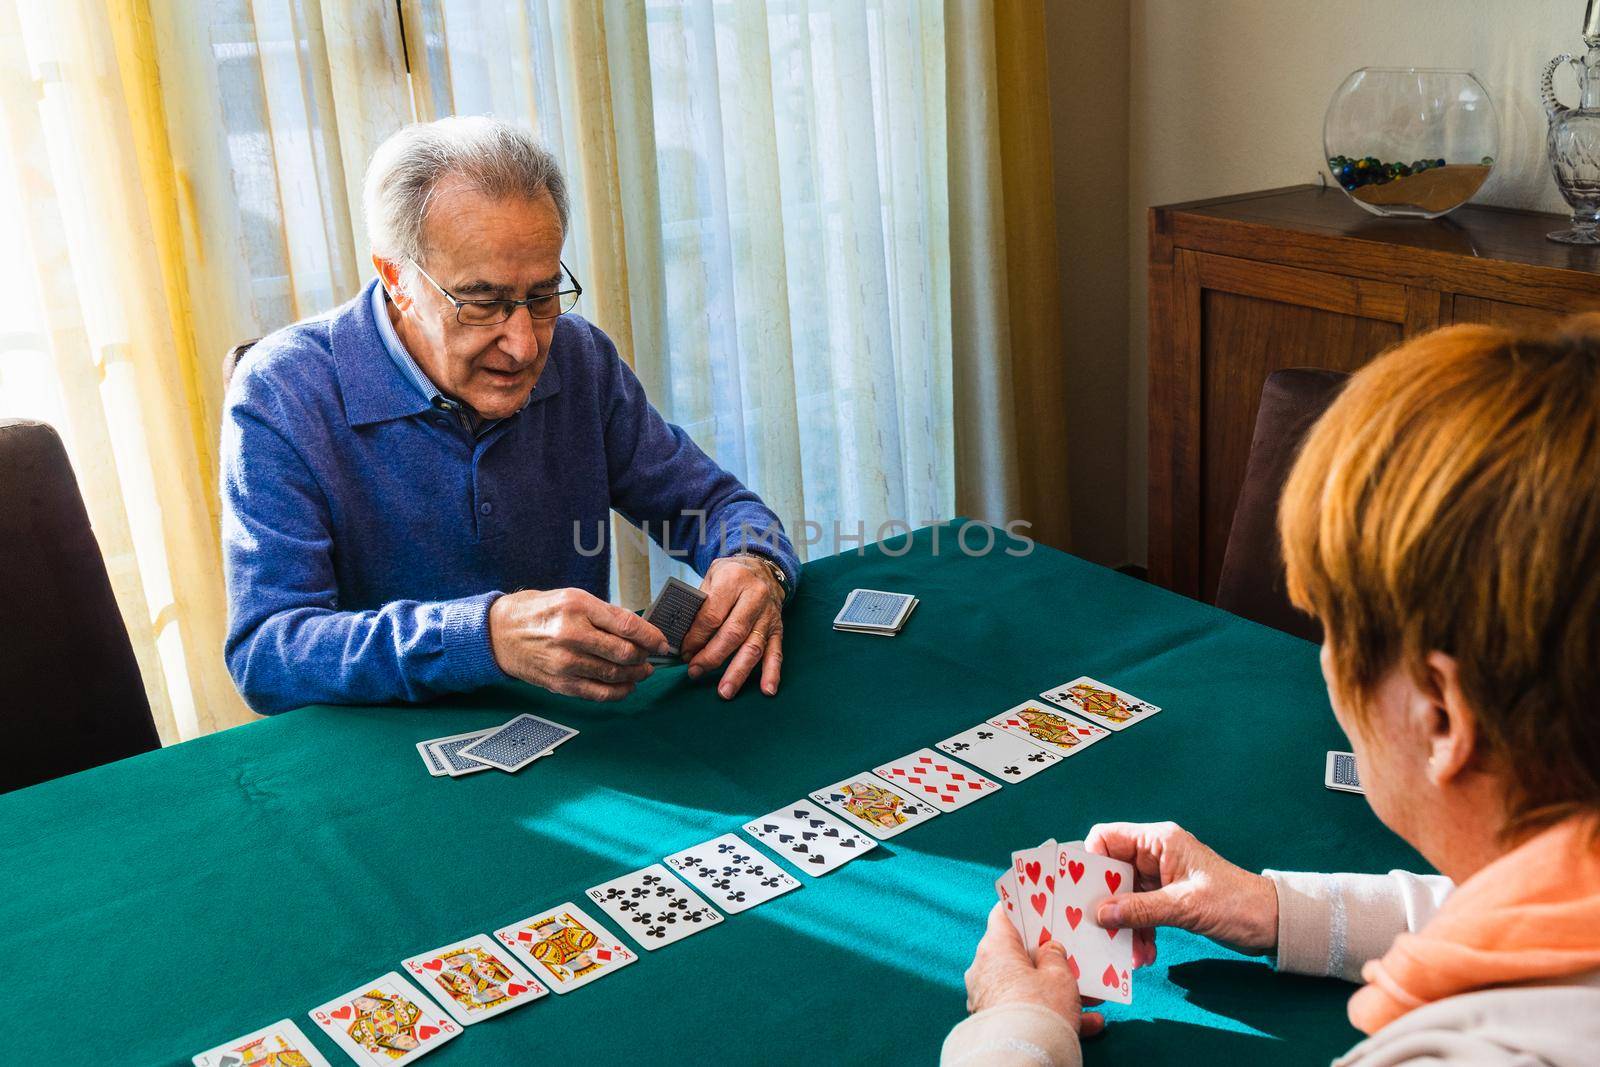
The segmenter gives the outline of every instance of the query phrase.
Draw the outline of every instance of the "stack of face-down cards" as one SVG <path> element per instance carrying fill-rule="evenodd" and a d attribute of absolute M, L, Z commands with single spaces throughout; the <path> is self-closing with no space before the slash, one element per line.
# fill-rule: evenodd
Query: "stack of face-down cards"
<path fill-rule="evenodd" d="M 670 646 L 669 654 L 648 657 L 649 662 L 660 665 L 678 662 L 683 643 L 696 616 L 707 598 L 700 590 L 670 575 L 643 618 L 659 629 Z"/>
<path fill-rule="evenodd" d="M 847 597 L 843 607 L 834 620 L 833 626 L 835 630 L 890 636 L 897 634 L 920 601 L 914 595 L 867 589 L 855 589 Z"/>
<path fill-rule="evenodd" d="M 433 776 L 458 777 L 492 769 L 513 773 L 552 751 L 578 733 L 576 729 L 530 714 L 522 714 L 495 729 L 459 734 L 416 743 L 418 751 Z"/>
<path fill-rule="evenodd" d="M 1097 920 L 1097 906 L 1111 895 L 1132 890 L 1134 872 L 1131 864 L 1091 853 L 1078 842 L 1059 844 L 1051 839 L 1034 848 L 1012 853 L 1012 865 L 996 882 L 996 894 L 1032 958 L 1036 958 L 1040 947 L 1054 939 L 1066 950 L 1067 961 L 1082 996 L 1131 1004 L 1132 934 L 1129 928 L 1102 927 Z"/>

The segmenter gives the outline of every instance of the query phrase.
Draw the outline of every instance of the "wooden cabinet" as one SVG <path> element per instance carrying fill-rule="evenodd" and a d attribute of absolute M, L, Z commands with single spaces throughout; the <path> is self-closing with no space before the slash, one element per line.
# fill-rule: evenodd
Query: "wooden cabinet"
<path fill-rule="evenodd" d="M 1543 234 L 1564 225 L 1559 216 L 1471 206 L 1435 222 L 1383 220 L 1358 209 L 1339 189 L 1303 186 L 1151 209 L 1149 236 L 1149 567 L 1152 580 L 1193 597 L 1212 599 L 1246 462 L 1262 385 L 1269 372 L 1290 366 L 1354 370 L 1385 349 L 1420 332 L 1454 322 L 1484 322 L 1515 327 L 1547 325 L 1576 310 L 1600 310 L 1600 251 L 1548 243 Z"/>

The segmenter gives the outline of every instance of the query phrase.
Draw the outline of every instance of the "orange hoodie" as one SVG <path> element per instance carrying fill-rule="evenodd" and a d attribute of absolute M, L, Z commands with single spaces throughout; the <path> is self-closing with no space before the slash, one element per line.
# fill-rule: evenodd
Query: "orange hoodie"
<path fill-rule="evenodd" d="M 1562 979 L 1600 969 L 1600 819 L 1587 815 L 1574 817 L 1542 831 L 1471 876 L 1451 893 L 1440 910 L 1417 934 L 1401 934 L 1382 958 L 1367 963 L 1361 973 L 1367 984 L 1352 997 L 1348 1011 L 1353 1025 L 1370 1035 L 1415 1008 L 1459 994 L 1487 988 Z"/>

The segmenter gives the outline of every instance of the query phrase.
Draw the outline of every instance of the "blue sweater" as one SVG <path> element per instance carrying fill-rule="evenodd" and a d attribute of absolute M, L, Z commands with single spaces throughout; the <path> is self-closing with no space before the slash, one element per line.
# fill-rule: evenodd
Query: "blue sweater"
<path fill-rule="evenodd" d="M 574 587 L 609 596 L 609 510 L 614 508 L 701 573 L 718 557 L 746 549 L 772 557 L 795 583 L 799 562 L 774 513 L 650 405 L 637 379 L 601 330 L 572 314 L 558 319 L 545 368 L 526 407 L 475 438 L 455 420 L 431 406 L 383 348 L 369 287 L 360 296 L 325 316 L 293 325 L 259 342 L 238 366 L 224 407 L 222 441 L 222 538 L 229 602 L 226 661 L 242 696 L 257 712 L 272 713 L 312 703 L 376 704 L 423 699 L 504 680 L 491 651 L 486 618 L 501 591 Z"/>

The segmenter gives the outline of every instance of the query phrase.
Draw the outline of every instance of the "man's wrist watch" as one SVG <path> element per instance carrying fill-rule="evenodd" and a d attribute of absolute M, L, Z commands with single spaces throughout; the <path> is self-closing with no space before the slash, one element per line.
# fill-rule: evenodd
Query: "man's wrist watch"
<path fill-rule="evenodd" d="M 780 603 L 786 600 L 788 593 L 788 579 L 784 571 L 777 563 L 767 556 L 758 553 L 747 551 L 741 551 L 734 554 L 733 558 L 740 558 L 752 560 L 763 567 L 776 583 L 780 591 Z"/>

